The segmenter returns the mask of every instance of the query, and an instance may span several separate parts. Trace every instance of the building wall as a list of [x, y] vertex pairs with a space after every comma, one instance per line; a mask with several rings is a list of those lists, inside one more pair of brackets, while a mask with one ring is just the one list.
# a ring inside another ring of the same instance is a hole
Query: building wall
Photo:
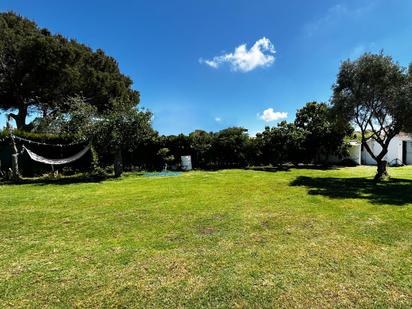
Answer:
[[[384, 158], [388, 163], [390, 165], [395, 165], [404, 163], [407, 164], [412, 164], [412, 134], [400, 133], [393, 138], [390, 143], [388, 147], [388, 151]], [[351, 142], [349, 148], [349, 156], [345, 158], [339, 158], [333, 155], [329, 155], [320, 159], [333, 164], [338, 164], [342, 162], [342, 159], [350, 159], [359, 165], [376, 165], [376, 161], [370, 156], [366, 149], [362, 147], [360, 143], [356, 142]], [[370, 140], [368, 144], [374, 154], [377, 155], [381, 152], [382, 147], [374, 140]], [[403, 158], [403, 145], [404, 140], [406, 143], [406, 158]]]
[[349, 158], [355, 162], [356, 164], [361, 165], [361, 145], [359, 144], [355, 145], [351, 145], [348, 150], [349, 152]]
[[348, 150], [349, 154], [345, 157], [339, 157], [335, 155], [329, 155], [325, 156], [323, 155], [321, 156], [319, 161], [324, 162], [326, 162], [330, 164], [341, 164], [343, 160], [349, 159], [353, 161], [358, 165], [361, 165], [361, 145], [359, 144], [350, 144]]
[[391, 141], [388, 148], [388, 152], [385, 157], [385, 159], [388, 163], [390, 165], [402, 164], [402, 140], [399, 135], [396, 135]]
[[406, 141], [406, 155], [405, 162], [403, 163], [410, 165], [408, 164], [412, 164], [412, 141]]
[[[402, 150], [403, 140], [410, 140], [410, 138], [404, 136], [396, 135], [391, 141], [388, 147], [388, 152], [384, 158], [388, 163], [390, 165], [402, 164], [402, 159], [403, 154]], [[362, 164], [369, 165], [376, 165], [376, 161], [372, 158], [364, 147], [362, 150]], [[370, 140], [368, 144], [374, 154], [377, 155], [379, 154], [382, 148], [376, 141]]]
[[[375, 160], [373, 159], [367, 150], [363, 147], [362, 148], [362, 153], [361, 155], [362, 159], [361, 161], [363, 165], [372, 165], [376, 164]], [[375, 154], [379, 153], [379, 152], [381, 148], [377, 143], [373, 141], [369, 141], [368, 144], [368, 145], [373, 153]]]

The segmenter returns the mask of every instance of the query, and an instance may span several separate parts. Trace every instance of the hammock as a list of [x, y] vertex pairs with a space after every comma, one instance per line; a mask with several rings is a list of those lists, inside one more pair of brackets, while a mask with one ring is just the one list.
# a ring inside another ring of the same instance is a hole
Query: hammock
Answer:
[[36, 154], [23, 145], [23, 150], [27, 151], [27, 152], [31, 159], [37, 162], [44, 163], [44, 164], [57, 165], [67, 164], [75, 161], [82, 157], [90, 148], [90, 145], [88, 145], [82, 150], [76, 154], [72, 156], [62, 159], [54, 159], [46, 158]]

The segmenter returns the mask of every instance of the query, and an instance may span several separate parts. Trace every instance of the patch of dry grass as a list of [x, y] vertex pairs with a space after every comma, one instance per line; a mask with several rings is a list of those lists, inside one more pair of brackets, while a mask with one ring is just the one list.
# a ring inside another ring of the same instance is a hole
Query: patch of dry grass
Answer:
[[[214, 172], [190, 172], [178, 177], [148, 178], [131, 174], [120, 180], [110, 180], [99, 183], [0, 185], [0, 307], [138, 307], [142, 308], [177, 307], [301, 307], [412, 307], [412, 204], [408, 201], [412, 193], [412, 167], [390, 169], [394, 180], [374, 186], [361, 179], [372, 179], [374, 168], [358, 167], [332, 170], [294, 169], [276, 172], [233, 170]], [[351, 182], [350, 178], [368, 187], [358, 188]]]

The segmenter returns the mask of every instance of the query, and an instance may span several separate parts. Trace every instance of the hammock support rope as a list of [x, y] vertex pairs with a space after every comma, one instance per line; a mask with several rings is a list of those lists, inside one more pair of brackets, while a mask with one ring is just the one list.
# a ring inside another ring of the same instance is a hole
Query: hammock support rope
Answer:
[[21, 142], [25, 142], [31, 144], [46, 146], [63, 147], [78, 145], [84, 144], [87, 140], [79, 142], [72, 143], [66, 144], [52, 144], [40, 142], [34, 141], [24, 138], [17, 136], [13, 134], [11, 137], [20, 141]]
[[88, 152], [90, 148], [90, 144], [83, 149], [79, 152], [69, 157], [61, 159], [56, 159], [46, 158], [35, 153], [30, 150], [25, 146], [23, 144], [23, 151], [26, 151], [31, 159], [34, 161], [46, 164], [52, 165], [61, 165], [70, 163], [75, 161], [81, 158], [84, 154]]

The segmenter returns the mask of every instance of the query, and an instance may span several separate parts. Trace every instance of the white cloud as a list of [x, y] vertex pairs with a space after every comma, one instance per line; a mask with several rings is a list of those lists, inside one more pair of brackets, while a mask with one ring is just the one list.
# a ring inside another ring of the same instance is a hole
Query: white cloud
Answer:
[[275, 112], [273, 108], [269, 108], [263, 111], [263, 113], [259, 114], [258, 113], [259, 118], [265, 121], [265, 122], [269, 122], [281, 119], [283, 119], [287, 118], [288, 114], [287, 112]]
[[276, 52], [274, 47], [270, 40], [264, 37], [255, 42], [253, 46], [249, 49], [247, 49], [247, 45], [243, 44], [235, 48], [234, 52], [216, 56], [211, 59], [204, 59], [200, 58], [198, 62], [203, 63], [213, 68], [217, 69], [223, 64], [228, 63], [233, 71], [249, 72], [259, 67], [266, 67], [270, 66], [274, 63], [275, 59], [275, 54]]
[[219, 117], [215, 117], [215, 121], [217, 122], [221, 122], [222, 120], [223, 119]]
[[212, 60], [206, 60], [202, 58], [200, 58], [199, 61], [199, 63], [203, 64], [204, 63], [213, 68], [218, 68], [219, 64], [216, 61]]

